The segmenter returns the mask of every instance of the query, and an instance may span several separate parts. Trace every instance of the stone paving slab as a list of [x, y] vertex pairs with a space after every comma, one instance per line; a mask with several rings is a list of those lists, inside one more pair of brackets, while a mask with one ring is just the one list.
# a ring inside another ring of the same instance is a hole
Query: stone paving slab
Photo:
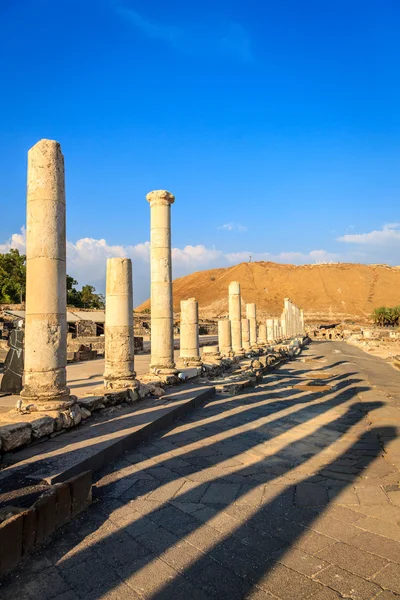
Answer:
[[7, 466], [0, 471], [0, 497], [15, 486], [24, 487], [40, 482], [45, 482], [50, 485], [64, 481], [71, 477], [88, 470], [95, 471], [115, 459], [126, 450], [134, 447], [147, 438], [172, 424], [173, 420], [212, 397], [216, 391], [211, 386], [187, 385], [183, 387], [174, 389], [159, 400], [149, 399], [125, 408], [117, 408], [95, 419], [82, 424], [78, 429], [74, 429], [13, 454], [9, 454], [5, 461]]
[[[389, 451], [398, 430], [390, 423], [376, 423], [373, 412], [398, 407], [398, 398], [393, 392], [400, 378], [393, 369], [389, 388], [384, 387], [387, 365], [377, 358], [370, 372], [351, 346], [351, 365], [344, 342], [313, 343], [303, 359], [280, 366], [278, 378], [265, 377], [261, 386], [235, 397], [215, 397], [213, 401], [183, 417], [162, 434], [125, 453], [95, 475], [94, 503], [84, 515], [60, 531], [48, 546], [30, 558], [0, 586], [0, 600], [73, 599], [97, 600], [132, 599], [173, 600], [177, 599], [326, 600], [349, 598], [356, 600], [393, 600], [400, 597], [400, 507], [392, 500], [400, 481], [396, 455]], [[335, 389], [321, 391], [293, 389], [292, 384], [312, 367], [331, 373]]]

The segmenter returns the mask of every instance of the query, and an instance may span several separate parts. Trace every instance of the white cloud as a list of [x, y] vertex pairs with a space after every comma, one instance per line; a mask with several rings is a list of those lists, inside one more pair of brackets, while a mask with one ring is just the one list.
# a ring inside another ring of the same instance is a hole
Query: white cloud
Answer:
[[4, 253], [8, 252], [11, 248], [18, 249], [21, 253], [25, 253], [26, 233], [25, 227], [21, 227], [20, 233], [14, 233], [4, 244], [0, 244], [0, 253]]
[[247, 231], [247, 227], [238, 223], [230, 222], [217, 227], [217, 230], [230, 231], [237, 231], [242, 232]]
[[370, 232], [358, 234], [346, 234], [336, 239], [339, 241], [352, 244], [382, 246], [387, 246], [400, 245], [400, 223], [390, 223], [385, 225], [379, 230], [374, 230]]

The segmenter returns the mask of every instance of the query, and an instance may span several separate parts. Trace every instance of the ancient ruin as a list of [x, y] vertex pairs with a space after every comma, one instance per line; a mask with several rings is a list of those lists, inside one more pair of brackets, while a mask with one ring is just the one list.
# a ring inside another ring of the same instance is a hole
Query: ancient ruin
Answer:
[[106, 285], [106, 310], [105, 333], [105, 355], [104, 388], [108, 390], [119, 390], [138, 387], [134, 365], [133, 301], [132, 276], [132, 264], [129, 258], [109, 258], [107, 262]]
[[229, 319], [231, 327], [232, 349], [235, 356], [241, 357], [244, 355], [244, 351], [242, 343], [241, 307], [241, 302], [240, 283], [235, 281], [229, 284]]
[[147, 194], [146, 198], [150, 205], [150, 212], [151, 274], [151, 355], [150, 371], [162, 377], [174, 377], [177, 373], [174, 361], [173, 326], [172, 272], [171, 251], [171, 220], [170, 209], [176, 198], [167, 190], [156, 190]]
[[180, 340], [180, 354], [177, 366], [182, 367], [201, 367], [202, 363], [200, 354], [199, 339], [198, 312], [198, 304], [194, 297], [181, 302]]
[[75, 400], [70, 394], [66, 381], [66, 366], [67, 362], [66, 347], [67, 332], [66, 319], [66, 215], [64, 169], [64, 160], [59, 142], [43, 139], [28, 151], [27, 210], [26, 244], [27, 266], [26, 297], [24, 385], [21, 395], [24, 406], [33, 405], [37, 408], [51, 410], [63, 409], [73, 404]]

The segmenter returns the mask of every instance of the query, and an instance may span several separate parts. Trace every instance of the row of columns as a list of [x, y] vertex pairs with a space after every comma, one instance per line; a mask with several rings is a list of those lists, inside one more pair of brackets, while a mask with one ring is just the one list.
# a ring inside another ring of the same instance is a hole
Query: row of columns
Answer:
[[[39, 409], [52, 410], [63, 409], [72, 405], [75, 400], [67, 386], [66, 379], [67, 349], [66, 290], [66, 215], [64, 159], [59, 142], [43, 139], [28, 151], [27, 198], [27, 223], [26, 244], [27, 266], [24, 382], [21, 398], [25, 405], [36, 405]], [[171, 221], [170, 208], [176, 198], [167, 190], [156, 190], [145, 196], [150, 205], [151, 275], [151, 350], [150, 371], [160, 376], [177, 375], [174, 359], [171, 239]], [[134, 342], [132, 264], [129, 258], [109, 258], [107, 262], [106, 287], [105, 350], [104, 388], [108, 391], [135, 388], [138, 384], [134, 367]], [[181, 341], [180, 366], [200, 366], [197, 302], [192, 298], [181, 303]]]
[[[20, 395], [25, 404], [37, 404], [41, 409], [54, 410], [69, 407], [74, 401], [66, 384], [67, 344], [66, 298], [66, 217], [64, 160], [59, 142], [41, 139], [28, 153], [27, 212], [26, 250], [27, 262], [24, 387]], [[176, 198], [167, 190], [157, 190], [149, 193], [146, 198], [150, 205], [151, 275], [151, 372], [162, 377], [178, 374], [174, 360], [171, 240], [171, 206]], [[106, 293], [105, 354], [104, 386], [107, 391], [137, 387], [134, 359], [132, 266], [129, 258], [112, 258], [107, 260]], [[242, 320], [240, 282], [232, 282], [229, 286], [229, 319], [218, 323], [219, 350], [223, 356], [244, 356], [244, 352], [283, 338], [304, 333], [304, 313], [286, 297], [282, 319], [269, 319], [257, 329], [256, 304], [246, 304], [246, 316]], [[181, 348], [178, 366], [201, 366], [198, 324], [198, 303], [192, 298], [181, 302]]]
[[218, 320], [218, 332], [219, 350], [222, 356], [242, 356], [246, 352], [299, 335], [304, 335], [304, 313], [288, 299], [284, 299], [284, 309], [281, 318], [270, 318], [260, 324], [257, 331], [257, 312], [255, 303], [246, 304], [246, 317], [242, 319], [240, 282], [230, 282], [228, 291], [229, 319]]

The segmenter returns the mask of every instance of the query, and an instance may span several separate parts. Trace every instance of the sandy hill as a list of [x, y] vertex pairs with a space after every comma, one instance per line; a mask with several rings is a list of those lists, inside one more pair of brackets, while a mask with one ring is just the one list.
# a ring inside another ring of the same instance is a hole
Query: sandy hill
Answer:
[[[197, 272], [173, 281], [174, 307], [175, 312], [180, 312], [180, 301], [194, 296], [199, 301], [200, 313], [203, 318], [212, 318], [227, 314], [228, 306], [228, 286], [231, 281], [240, 281], [243, 305], [248, 302], [256, 302], [259, 316], [278, 316], [282, 310], [284, 297], [289, 297], [299, 306], [304, 308], [307, 320], [333, 319], [364, 320], [369, 317], [374, 308], [382, 305], [391, 306], [400, 304], [400, 267], [390, 267], [386, 265], [369, 265], [341, 263], [297, 266], [267, 262], [247, 262], [230, 267]], [[135, 310], [139, 311], [150, 307], [149, 299]]]

